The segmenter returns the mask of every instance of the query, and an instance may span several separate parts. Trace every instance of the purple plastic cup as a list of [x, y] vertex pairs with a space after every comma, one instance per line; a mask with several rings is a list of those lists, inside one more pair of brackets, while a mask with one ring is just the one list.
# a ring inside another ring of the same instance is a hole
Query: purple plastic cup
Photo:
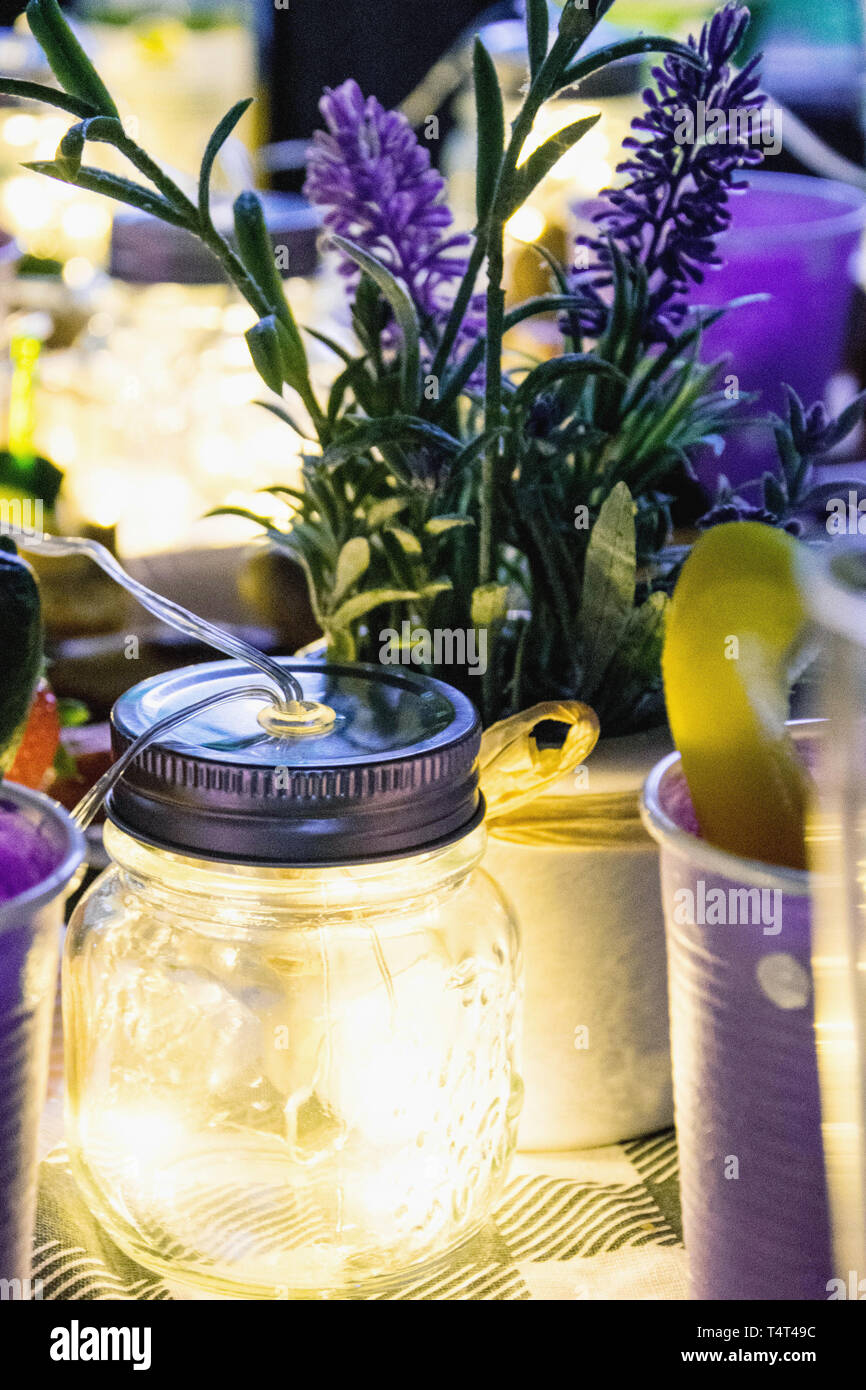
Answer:
[[44, 796], [11, 783], [0, 785], [0, 1280], [16, 1281], [20, 1297], [29, 1280], [35, 1193], [38, 1122], [46, 1091], [53, 1008], [57, 984], [60, 933], [65, 897], [84, 856], [84, 837], [62, 807]]
[[[866, 197], [861, 191], [839, 182], [802, 175], [760, 172], [748, 174], [749, 189], [731, 199], [733, 223], [718, 245], [725, 265], [708, 273], [704, 283], [693, 290], [692, 303], [717, 307], [747, 295], [770, 294], [770, 300], [734, 309], [706, 333], [704, 356], [708, 361], [728, 352], [732, 356], [727, 372], [736, 376], [741, 394], [759, 392], [761, 398], [749, 408], [756, 413], [780, 412], [786, 403], [781, 383], [791, 384], [808, 406], [824, 396], [829, 379], [842, 368], [846, 328], [853, 295], [852, 262], [866, 224]], [[771, 430], [737, 432], [729, 440], [720, 460], [706, 449], [695, 464], [701, 481], [713, 492], [720, 471], [737, 485], [778, 466]]]
[[657, 764], [645, 785], [642, 809], [646, 826], [661, 846], [661, 884], [667, 936], [674, 1091], [684, 1233], [689, 1262], [691, 1297], [700, 1300], [826, 1300], [832, 1267], [813, 1010], [811, 962], [811, 909], [808, 874], [742, 859], [712, 847], [700, 838], [677, 753]]

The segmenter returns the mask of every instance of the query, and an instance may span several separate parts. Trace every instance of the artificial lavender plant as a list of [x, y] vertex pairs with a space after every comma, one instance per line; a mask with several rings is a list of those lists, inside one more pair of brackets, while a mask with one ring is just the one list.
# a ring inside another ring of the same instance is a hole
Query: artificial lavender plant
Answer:
[[[357, 348], [296, 322], [284, 295], [256, 194], [236, 200], [234, 240], [218, 235], [210, 211], [210, 180], [217, 154], [247, 105], [241, 102], [221, 121], [204, 154], [196, 195], [191, 197], [125, 133], [116, 106], [52, 0], [30, 0], [27, 14], [63, 91], [7, 79], [0, 86], [7, 95], [46, 100], [76, 117], [52, 161], [33, 166], [52, 177], [100, 192], [185, 228], [208, 245], [258, 317], [247, 336], [254, 363], [274, 395], [265, 403], [305, 440], [302, 476], [269, 490], [286, 503], [283, 523], [256, 518], [306, 572], [313, 607], [334, 657], [409, 658], [381, 647], [384, 629], [484, 628], [491, 657], [482, 683], [454, 666], [440, 673], [475, 696], [487, 723], [544, 699], [577, 696], [596, 705], [607, 733], [643, 726], [660, 717], [659, 655], [667, 594], [651, 568], [667, 530], [670, 492], [698, 443], [727, 431], [731, 404], [717, 387], [717, 365], [700, 363], [701, 316], [685, 312], [685, 290], [715, 258], [735, 171], [754, 154], [737, 144], [712, 151], [678, 144], [671, 121], [706, 100], [759, 104], [754, 63], [737, 76], [729, 67], [749, 17], [743, 6], [730, 4], [688, 45], [642, 35], [587, 54], [584, 47], [612, 0], [566, 0], [556, 33], [550, 35], [547, 0], [527, 0], [528, 77], [523, 101], [509, 129], [494, 63], [479, 39], [473, 57], [478, 130], [475, 230], [471, 236], [455, 235], [444, 184], [408, 123], [348, 82], [322, 99], [324, 125], [311, 150], [306, 191], [319, 206], [346, 283]], [[505, 305], [505, 225], [564, 154], [594, 126], [596, 115], [575, 121], [523, 156], [543, 105], [613, 62], [654, 51], [667, 55], [638, 126], [632, 156], [585, 253], [586, 275], [552, 264], [552, 291], [515, 307]], [[567, 335], [561, 355], [528, 368], [508, 360], [507, 333], [538, 314], [561, 314]], [[83, 162], [93, 142], [107, 142], [127, 158], [144, 181], [126, 179]], [[337, 363], [326, 395], [312, 382], [305, 344], [310, 335], [326, 345]]]

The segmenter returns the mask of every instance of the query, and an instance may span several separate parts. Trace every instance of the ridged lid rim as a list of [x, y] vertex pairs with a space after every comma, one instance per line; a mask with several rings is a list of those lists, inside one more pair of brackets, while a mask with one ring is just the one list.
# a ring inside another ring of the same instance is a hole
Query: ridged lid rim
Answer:
[[[332, 763], [312, 761], [294, 768], [283, 750], [269, 764], [249, 761], [239, 752], [217, 758], [209, 750], [183, 746], [183, 727], [140, 753], [106, 801], [108, 817], [115, 825], [147, 843], [178, 853], [220, 860], [297, 867], [403, 857], [450, 842], [475, 828], [484, 812], [477, 779], [481, 728], [477, 712], [467, 697], [440, 681], [400, 668], [287, 658], [279, 662], [297, 672], [361, 682], [388, 683], [420, 696], [434, 690], [454, 711], [450, 724], [417, 743], [358, 757], [345, 756]], [[190, 684], [190, 705], [196, 701], [195, 687], [223, 675], [237, 677], [248, 671], [241, 662], [225, 661], [184, 668], [140, 682], [117, 701], [111, 719], [113, 749], [119, 755], [148, 725], [136, 716], [147, 696]]]

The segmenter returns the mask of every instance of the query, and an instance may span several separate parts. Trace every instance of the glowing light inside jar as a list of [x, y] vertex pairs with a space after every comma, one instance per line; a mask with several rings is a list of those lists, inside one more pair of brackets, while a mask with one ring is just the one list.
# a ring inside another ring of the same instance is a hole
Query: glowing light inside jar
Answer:
[[[104, 1224], [133, 1222], [165, 1243], [167, 1271], [182, 1281], [187, 1266], [216, 1281], [242, 1279], [247, 1288], [338, 1288], [357, 1279], [384, 1277], [454, 1239], [497, 1190], [515, 1139], [514, 978], [495, 925], [483, 926], [470, 899], [452, 911], [435, 862], [420, 858], [344, 869], [272, 871], [272, 882], [239, 867], [247, 905], [220, 906], [226, 877], [148, 849], [149, 862], [198, 904], [201, 931], [165, 913], [116, 916], [89, 965], [86, 1005], [74, 952], [65, 969], [68, 1002], [77, 997], [69, 1083], [77, 1168], [89, 1192], [114, 1194], [111, 1212], [97, 1199]], [[267, 928], [280, 881], [282, 903], [302, 891], [308, 908], [279, 931]], [[472, 847], [454, 846], [451, 872], [471, 861]], [[133, 843], [110, 829], [111, 845]]]

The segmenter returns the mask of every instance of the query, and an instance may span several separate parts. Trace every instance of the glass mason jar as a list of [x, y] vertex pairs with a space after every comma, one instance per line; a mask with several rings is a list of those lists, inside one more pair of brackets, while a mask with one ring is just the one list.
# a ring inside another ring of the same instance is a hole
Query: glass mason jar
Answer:
[[[226, 279], [214, 255], [190, 233], [132, 210], [121, 210], [113, 219], [106, 276], [79, 255], [72, 268], [84, 278], [70, 285], [27, 277], [15, 289], [15, 303], [47, 315], [55, 327], [41, 359], [36, 402], [39, 447], [65, 470], [63, 501], [68, 511], [88, 523], [117, 529], [118, 544], [127, 557], [175, 550], [198, 541], [202, 514], [231, 500], [240, 505], [280, 471], [291, 482], [300, 456], [285, 425], [255, 404], [263, 389], [243, 336], [257, 317]], [[267, 193], [262, 200], [277, 264], [289, 279], [288, 292], [300, 318], [314, 322], [325, 310], [326, 287], [316, 275], [318, 216], [298, 195]], [[221, 518], [208, 523], [204, 543], [220, 545], [238, 540], [238, 519]], [[231, 237], [232, 206], [215, 194], [212, 214], [220, 231]]]
[[[91, 1206], [115, 1241], [141, 1264], [177, 1281], [237, 1297], [336, 1296], [385, 1287], [444, 1255], [481, 1227], [502, 1184], [515, 1143], [522, 1088], [515, 1061], [520, 953], [515, 924], [496, 886], [478, 867], [484, 846], [483, 807], [477, 788], [478, 721], [468, 701], [444, 684], [403, 671], [293, 663], [307, 697], [325, 701], [337, 718], [330, 733], [283, 741], [261, 732], [255, 700], [244, 700], [195, 718], [139, 755], [109, 799], [105, 843], [114, 862], [79, 906], [69, 929], [64, 970], [69, 1136], [74, 1169]], [[145, 681], [115, 706], [114, 735], [118, 750], [171, 711], [250, 679], [248, 669], [222, 661]]]

